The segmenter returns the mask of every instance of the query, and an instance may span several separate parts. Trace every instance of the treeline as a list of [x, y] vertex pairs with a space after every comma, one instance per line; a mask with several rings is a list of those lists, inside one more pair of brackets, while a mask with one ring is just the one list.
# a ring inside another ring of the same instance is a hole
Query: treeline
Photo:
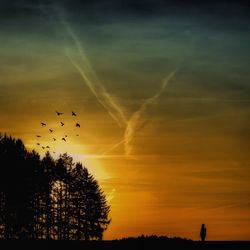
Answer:
[[66, 240], [101, 240], [104, 232], [111, 221], [108, 217], [110, 208], [107, 204], [105, 196], [95, 179], [81, 163], [74, 164], [72, 157], [65, 154], [61, 155], [55, 161], [47, 151], [46, 156], [41, 159], [38, 153], [34, 151], [30, 152], [26, 149], [23, 143], [20, 139], [15, 139], [10, 136], [0, 135], [0, 239], [43, 239]]
[[178, 242], [178, 241], [182, 242], [186, 241], [190, 242], [193, 240], [179, 237], [171, 237], [155, 235], [144, 235], [142, 234], [141, 236], [133, 237], [128, 237], [115, 240], [116, 241], [148, 241], [174, 241]]

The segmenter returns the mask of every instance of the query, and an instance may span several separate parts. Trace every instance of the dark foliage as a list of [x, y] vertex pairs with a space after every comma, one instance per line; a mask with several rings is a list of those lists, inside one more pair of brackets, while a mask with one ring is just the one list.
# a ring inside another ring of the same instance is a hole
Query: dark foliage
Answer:
[[66, 154], [60, 155], [59, 159], [54, 160], [47, 151], [45, 158], [40, 159], [39, 154], [34, 151], [28, 152], [20, 139], [15, 139], [10, 136], [0, 135], [0, 239], [44, 239], [67, 240], [101, 240], [104, 232], [111, 221], [108, 218], [110, 207], [107, 205], [105, 196], [94, 178], [81, 163], [74, 164], [73, 159]]

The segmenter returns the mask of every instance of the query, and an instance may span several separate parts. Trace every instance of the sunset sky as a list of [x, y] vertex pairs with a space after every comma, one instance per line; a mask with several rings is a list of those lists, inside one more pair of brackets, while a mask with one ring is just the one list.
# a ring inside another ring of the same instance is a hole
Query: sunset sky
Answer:
[[[110, 216], [112, 221], [103, 239], [110, 239], [147, 234], [187, 237], [197, 241], [201, 223], [207, 224], [207, 240], [250, 240], [250, 38], [250, 15], [245, 1], [179, 1], [148, 0], [36, 1], [26, 0], [14, 1], [0, 0], [0, 131], [22, 139], [29, 150], [34, 149], [43, 155], [45, 151], [35, 143], [40, 142], [42, 146], [50, 146], [52, 155], [56, 158], [60, 153], [66, 152], [86, 166], [99, 182], [106, 195], [111, 208]], [[68, 134], [67, 143], [60, 139]], [[63, 116], [57, 116], [55, 111], [63, 112]], [[70, 116], [72, 111], [77, 112], [77, 117]], [[81, 128], [74, 127], [76, 122], [81, 123]], [[45, 122], [48, 126], [42, 127], [40, 122]], [[48, 128], [55, 130], [50, 135]], [[60, 126], [61, 121], [65, 123], [64, 127]], [[54, 143], [52, 137], [58, 138]]]

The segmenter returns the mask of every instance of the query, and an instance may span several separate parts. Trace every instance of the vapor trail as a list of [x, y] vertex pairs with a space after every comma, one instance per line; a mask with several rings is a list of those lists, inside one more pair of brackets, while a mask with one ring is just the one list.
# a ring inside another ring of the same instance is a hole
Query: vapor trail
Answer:
[[114, 188], [110, 191], [112, 192], [109, 192], [106, 198], [108, 203], [110, 204], [111, 201], [115, 196], [116, 189]]
[[177, 69], [175, 70], [169, 74], [163, 82], [160, 89], [159, 90], [155, 95], [145, 101], [136, 112], [133, 113], [127, 124], [124, 135], [124, 147], [125, 153], [126, 155], [130, 155], [132, 150], [133, 142], [134, 136], [135, 138], [135, 133], [143, 126], [146, 121], [144, 115], [147, 110], [157, 99], [162, 93], [168, 84], [170, 80], [174, 77], [177, 71]]
[[112, 146], [107, 150], [103, 152], [100, 156], [102, 156], [106, 155], [110, 152], [112, 151], [119, 146], [124, 143], [124, 139], [122, 139], [122, 140]]
[[[149, 106], [153, 104], [158, 97], [159, 97], [166, 87], [169, 82], [174, 76], [177, 70], [173, 71], [163, 82], [159, 91], [153, 96], [145, 101], [140, 107], [137, 111], [132, 114], [129, 120], [127, 120], [124, 114], [122, 107], [118, 104], [117, 104], [104, 87], [99, 80], [97, 75], [90, 63], [81, 42], [78, 37], [65, 18], [62, 12], [58, 7], [54, 5], [54, 11], [56, 11], [58, 17], [65, 31], [68, 36], [72, 41], [75, 48], [78, 54], [80, 60], [76, 60], [70, 51], [65, 46], [65, 53], [73, 67], [78, 71], [82, 78], [85, 83], [100, 104], [105, 108], [108, 113], [117, 124], [121, 127], [125, 127], [125, 130], [123, 139], [114, 145], [102, 154], [100, 155], [105, 155], [119, 146], [124, 143], [125, 154], [128, 155], [131, 153], [133, 144], [133, 139], [137, 131], [142, 127], [146, 120], [143, 116]], [[41, 10], [46, 13], [50, 18], [51, 16], [41, 4], [40, 6]], [[79, 61], [83, 61], [80, 65]]]
[[65, 19], [61, 12], [59, 12], [59, 17], [62, 24], [67, 34], [71, 39], [76, 50], [77, 50], [80, 61], [82, 61], [81, 66], [74, 58], [67, 48], [65, 51], [71, 63], [80, 74], [88, 87], [98, 101], [106, 110], [113, 119], [117, 122], [120, 127], [125, 127], [127, 123], [127, 120], [120, 105], [117, 104], [104, 87], [99, 80], [96, 73], [92, 67], [87, 57], [83, 47], [79, 39], [73, 30], [70, 25]]

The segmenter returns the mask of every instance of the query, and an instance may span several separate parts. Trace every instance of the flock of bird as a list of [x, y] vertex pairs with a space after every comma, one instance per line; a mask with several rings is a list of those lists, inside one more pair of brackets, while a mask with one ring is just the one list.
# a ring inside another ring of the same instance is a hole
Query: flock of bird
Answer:
[[[50, 146], [41, 146], [41, 144], [40, 142], [35, 143], [37, 144], [37, 145], [42, 147], [43, 150], [50, 149]], [[69, 136], [66, 135], [60, 139], [65, 142], [68, 141], [65, 139]], [[64, 113], [56, 111], [57, 116], [61, 116], [65, 114]], [[42, 127], [46, 127], [48, 125], [44, 122], [42, 122], [40, 123]], [[75, 128], [80, 128], [80, 123], [76, 122], [75, 126], [77, 127]], [[78, 115], [76, 113], [72, 111], [71, 115], [75, 117]], [[50, 128], [48, 129], [50, 133], [50, 134], [54, 133], [54, 130]], [[62, 127], [66, 124], [61, 121], [60, 123], [61, 127]], [[43, 136], [39, 135], [36, 135], [37, 138], [41, 138]], [[57, 139], [53, 137], [53, 138], [54, 143]], [[76, 134], [76, 136], [79, 136], [79, 134]], [[54, 152], [53, 152], [54, 154], [56, 153]]]

